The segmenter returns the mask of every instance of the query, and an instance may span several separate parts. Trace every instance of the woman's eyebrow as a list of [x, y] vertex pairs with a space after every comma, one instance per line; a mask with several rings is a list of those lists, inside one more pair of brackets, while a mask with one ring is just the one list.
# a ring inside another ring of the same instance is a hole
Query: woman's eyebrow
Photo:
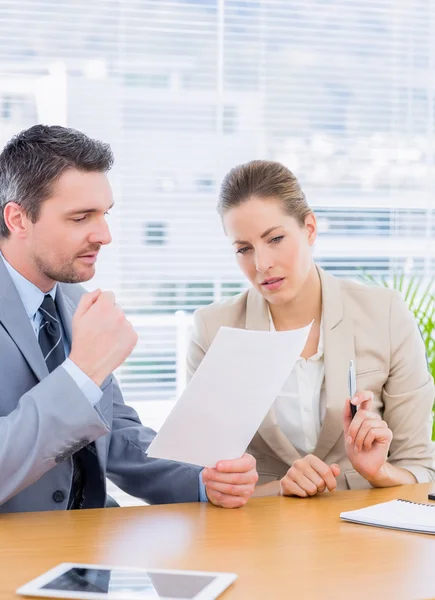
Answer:
[[[275, 226], [268, 228], [260, 237], [262, 239], [266, 237], [273, 231], [276, 229], [280, 228], [282, 226]], [[237, 244], [248, 244], [249, 242], [241, 240], [235, 240], [232, 245]]]

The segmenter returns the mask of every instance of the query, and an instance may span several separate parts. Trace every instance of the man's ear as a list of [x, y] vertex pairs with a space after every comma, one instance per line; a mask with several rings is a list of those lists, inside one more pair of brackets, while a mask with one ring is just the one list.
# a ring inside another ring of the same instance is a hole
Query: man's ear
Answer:
[[24, 210], [21, 206], [14, 202], [10, 202], [6, 204], [3, 210], [4, 220], [7, 227], [12, 234], [21, 238], [25, 237], [28, 230], [29, 224], [29, 220]]

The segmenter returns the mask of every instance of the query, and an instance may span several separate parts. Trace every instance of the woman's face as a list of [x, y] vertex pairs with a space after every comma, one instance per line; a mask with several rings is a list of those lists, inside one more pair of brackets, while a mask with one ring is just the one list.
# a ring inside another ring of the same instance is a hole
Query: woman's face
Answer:
[[297, 296], [307, 279], [313, 264], [311, 248], [316, 238], [316, 220], [314, 214], [307, 215], [303, 228], [299, 225], [295, 218], [286, 214], [283, 203], [277, 199], [252, 197], [240, 205], [229, 210], [224, 214], [223, 223], [226, 233], [232, 244], [239, 264], [242, 271], [254, 287], [272, 304], [284, 304], [292, 300]]

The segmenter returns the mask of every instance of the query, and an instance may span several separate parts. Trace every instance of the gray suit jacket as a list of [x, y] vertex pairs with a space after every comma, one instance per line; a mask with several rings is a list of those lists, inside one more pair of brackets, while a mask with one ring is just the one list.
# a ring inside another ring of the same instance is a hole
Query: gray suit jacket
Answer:
[[[0, 512], [38, 511], [66, 509], [71, 486], [73, 453], [93, 442], [96, 469], [88, 476], [85, 491], [85, 507], [104, 507], [106, 495], [105, 481], [106, 475], [123, 490], [150, 503], [199, 501], [199, 468], [175, 462], [148, 458], [145, 453], [156, 432], [143, 426], [134, 410], [125, 405], [118, 384], [111, 374], [102, 385], [103, 395], [99, 403], [93, 407], [66, 371], [61, 366], [49, 374], [29, 319], [16, 289], [2, 261], [0, 259]], [[72, 317], [84, 289], [80, 285], [59, 284], [56, 299], [65, 330], [70, 341]]]

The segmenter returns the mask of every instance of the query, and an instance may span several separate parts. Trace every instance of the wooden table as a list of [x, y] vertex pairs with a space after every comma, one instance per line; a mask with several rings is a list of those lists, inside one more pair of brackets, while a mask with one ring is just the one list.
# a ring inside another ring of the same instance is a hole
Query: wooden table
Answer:
[[423, 484], [376, 490], [337, 492], [308, 499], [284, 498], [254, 498], [244, 509], [226, 510], [207, 505], [192, 504], [79, 511], [0, 515], [0, 600], [16, 598], [14, 591], [17, 587], [61, 562], [84, 562], [145, 567], [160, 567], [237, 572], [239, 578], [222, 596], [223, 600], [284, 599], [307, 598], [386, 599], [435, 598], [435, 536], [390, 530], [352, 524], [339, 521], [339, 512], [397, 498], [427, 502], [427, 494], [435, 485]]

